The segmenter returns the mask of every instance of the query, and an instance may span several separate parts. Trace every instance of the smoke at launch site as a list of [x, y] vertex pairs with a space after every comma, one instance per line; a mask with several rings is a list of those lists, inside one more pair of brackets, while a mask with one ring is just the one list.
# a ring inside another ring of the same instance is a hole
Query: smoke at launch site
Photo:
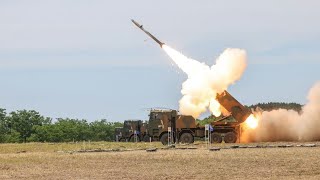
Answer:
[[[222, 113], [225, 115], [227, 113], [216, 100], [216, 94], [228, 89], [228, 86], [240, 79], [247, 65], [246, 52], [241, 49], [228, 48], [217, 58], [215, 64], [210, 67], [206, 64], [187, 57], [167, 45], [163, 45], [164, 50], [183, 72], [187, 73], [188, 79], [182, 85], [182, 97], [179, 103], [180, 113], [187, 115], [191, 115], [196, 118], [204, 112], [209, 110], [213, 115], [218, 116]], [[307, 98], [307, 102], [303, 107], [301, 112], [283, 109], [275, 110], [269, 112], [258, 109], [253, 111], [255, 117], [254, 121], [258, 121], [258, 126], [254, 128], [245, 128], [240, 141], [252, 142], [253, 141], [259, 142], [268, 141], [307, 141], [320, 140], [320, 82], [317, 82], [310, 90]]]
[[182, 85], [182, 89], [181, 92], [183, 96], [179, 102], [179, 108], [181, 113], [187, 115], [191, 115], [196, 118], [200, 116], [200, 114], [209, 110], [213, 115], [218, 116], [222, 113], [220, 112], [225, 112], [218, 102], [216, 100], [216, 94], [224, 91], [222, 90], [227, 90], [228, 86], [234, 83], [240, 79], [246, 67], [246, 52], [241, 49], [237, 49], [229, 48], [224, 51], [216, 60], [215, 64], [210, 67], [209, 65], [187, 57], [167, 45], [163, 45], [164, 50], [171, 58], [177, 65], [181, 70], [187, 74], [188, 78]]
[[307, 97], [307, 103], [302, 107], [302, 111], [298, 112], [291, 110], [287, 110], [283, 109], [275, 110], [269, 112], [265, 111], [257, 111], [256, 114], [259, 120], [259, 126], [255, 129], [250, 129], [246, 130], [243, 134], [243, 140], [250, 142], [251, 141], [256, 141], [260, 142], [263, 141], [311, 141], [320, 140], [320, 133], [319, 129], [320, 125], [320, 82], [317, 82], [310, 90]]

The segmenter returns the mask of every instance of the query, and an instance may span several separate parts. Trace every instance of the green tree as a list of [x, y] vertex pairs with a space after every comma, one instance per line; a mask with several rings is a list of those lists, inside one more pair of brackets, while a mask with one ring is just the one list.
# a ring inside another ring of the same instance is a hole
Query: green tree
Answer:
[[107, 122], [107, 120], [105, 119], [101, 119], [103, 120], [91, 122], [90, 125], [90, 129], [92, 133], [92, 140], [97, 141], [109, 141], [113, 140], [114, 132], [116, 126], [122, 126], [121, 124], [117, 123]]
[[65, 119], [59, 118], [57, 122], [52, 126], [53, 130], [52, 132], [58, 133], [56, 132], [59, 132], [60, 133], [62, 137], [62, 141], [68, 142], [71, 141], [75, 141], [90, 140], [91, 136], [91, 134], [89, 126], [86, 120], [71, 119], [67, 118]]
[[0, 142], [4, 142], [5, 141], [5, 137], [8, 132], [7, 124], [6, 119], [6, 111], [5, 109], [1, 109], [0, 107]]
[[40, 126], [51, 123], [51, 119], [50, 118], [46, 118], [42, 116], [37, 112], [33, 110], [28, 111], [26, 110], [19, 110], [15, 112], [11, 112], [9, 116], [8, 117], [8, 126], [11, 130], [12, 131], [13, 130], [19, 133], [19, 137], [20, 141], [26, 142], [29, 137], [35, 132], [35, 128], [36, 126]]
[[6, 110], [1, 108], [0, 109], [0, 120], [1, 122], [5, 119], [6, 115]]
[[54, 124], [47, 124], [45, 125], [39, 126], [35, 126], [35, 133], [30, 137], [30, 141], [47, 142], [61, 142], [65, 141], [64, 138], [63, 130], [58, 125]]
[[298, 112], [300, 112], [302, 110], [302, 106], [301, 104], [293, 103], [276, 102], [270, 102], [266, 103], [260, 103], [249, 106], [247, 107], [254, 109], [258, 107], [264, 110], [265, 111], [270, 111], [280, 109], [294, 110]]
[[109, 141], [113, 140], [114, 132], [115, 127], [122, 126], [121, 123], [108, 122], [104, 119], [96, 121], [89, 123], [85, 120], [71, 119], [67, 118], [65, 119], [59, 118], [55, 123], [51, 124], [41, 125], [43, 126], [36, 125], [34, 134], [32, 134], [28, 140], [30, 141], [49, 142], [60, 142], [81, 141], [85, 140], [100, 141]]

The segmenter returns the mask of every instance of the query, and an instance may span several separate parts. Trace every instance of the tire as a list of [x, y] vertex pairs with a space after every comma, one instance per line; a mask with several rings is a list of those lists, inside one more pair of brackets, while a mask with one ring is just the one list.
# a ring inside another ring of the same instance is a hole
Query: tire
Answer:
[[[149, 135], [145, 135], [143, 138], [144, 143], [145, 142], [149, 142], [150, 140], [150, 136]], [[151, 140], [152, 142], [152, 139]]]
[[180, 137], [179, 142], [187, 144], [192, 144], [194, 142], [194, 138], [192, 134], [187, 132], [183, 133]]
[[165, 133], [161, 136], [160, 140], [163, 145], [168, 145], [168, 133]]
[[233, 132], [229, 132], [225, 134], [224, 138], [224, 142], [227, 143], [235, 143], [237, 141], [237, 137], [235, 133]]
[[119, 142], [126, 142], [126, 139], [125, 138], [121, 138], [120, 137]]
[[[135, 142], [134, 135], [132, 135], [129, 140], [129, 142]], [[137, 142], [140, 142], [140, 139], [138, 135], [137, 138]]]
[[211, 136], [211, 143], [221, 143], [222, 142], [222, 138], [220, 134], [218, 133], [212, 133]]

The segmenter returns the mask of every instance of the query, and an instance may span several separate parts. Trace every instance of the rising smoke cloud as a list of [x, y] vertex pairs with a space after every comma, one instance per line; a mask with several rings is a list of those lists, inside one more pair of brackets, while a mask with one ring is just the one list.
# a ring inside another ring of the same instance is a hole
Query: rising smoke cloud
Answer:
[[268, 112], [255, 112], [259, 120], [259, 124], [257, 128], [253, 130], [247, 129], [243, 134], [242, 139], [247, 142], [256, 141], [260, 142], [263, 141], [311, 141], [320, 140], [320, 82], [317, 82], [310, 90], [307, 99], [307, 103], [303, 107], [301, 112], [297, 112], [292, 110], [287, 110], [283, 109], [275, 110]]
[[215, 64], [210, 67], [204, 63], [198, 61], [187, 57], [170, 47], [166, 45], [162, 45], [164, 50], [171, 58], [177, 65], [181, 70], [187, 74], [188, 78], [182, 85], [182, 89], [181, 92], [183, 96], [179, 102], [180, 110], [181, 113], [187, 115], [191, 115], [196, 118], [200, 116], [201, 113], [205, 112], [209, 109], [215, 116], [219, 116], [223, 110], [219, 103], [216, 100], [216, 94], [224, 91], [222, 90], [227, 90], [228, 86], [234, 83], [240, 79], [246, 67], [246, 52], [241, 49], [237, 49], [229, 48], [224, 51], [216, 60]]
[[[202, 113], [209, 109], [216, 117], [225, 112], [215, 98], [217, 93], [221, 93], [223, 90], [227, 90], [228, 86], [240, 79], [246, 67], [246, 51], [239, 49], [234, 49], [228, 48], [217, 58], [215, 64], [210, 67], [204, 63], [198, 61], [187, 57], [166, 45], [162, 45], [165, 51], [179, 67], [183, 71], [187, 74], [188, 78], [182, 85], [181, 92], [183, 96], [179, 102], [180, 106], [180, 113], [187, 115], [191, 115], [196, 118]], [[244, 125], [244, 131], [241, 136], [241, 142], [250, 142], [254, 141], [258, 142], [269, 141], [309, 141], [320, 140], [320, 81], [311, 88], [307, 97], [307, 103], [303, 107], [301, 112], [290, 110], [281, 109], [268, 112], [257, 108], [253, 113], [258, 122], [257, 128], [248, 128]]]

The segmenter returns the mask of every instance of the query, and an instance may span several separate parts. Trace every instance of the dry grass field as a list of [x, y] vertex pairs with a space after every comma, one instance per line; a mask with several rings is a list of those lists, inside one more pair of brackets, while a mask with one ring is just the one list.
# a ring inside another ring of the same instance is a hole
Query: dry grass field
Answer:
[[[0, 179], [320, 179], [320, 147], [261, 148], [222, 149], [219, 151], [208, 151], [204, 144], [199, 143], [194, 146], [198, 149], [159, 149], [155, 152], [146, 152], [143, 148], [156, 147], [164, 147], [159, 143], [109, 143], [105, 142], [87, 143], [81, 143], [69, 144], [65, 143], [57, 144], [38, 143], [16, 144], [0, 144]], [[96, 152], [84, 153], [72, 152], [73, 150], [88, 149], [95, 149], [97, 148], [118, 150], [110, 152]], [[225, 147], [225, 144], [215, 146]]]

